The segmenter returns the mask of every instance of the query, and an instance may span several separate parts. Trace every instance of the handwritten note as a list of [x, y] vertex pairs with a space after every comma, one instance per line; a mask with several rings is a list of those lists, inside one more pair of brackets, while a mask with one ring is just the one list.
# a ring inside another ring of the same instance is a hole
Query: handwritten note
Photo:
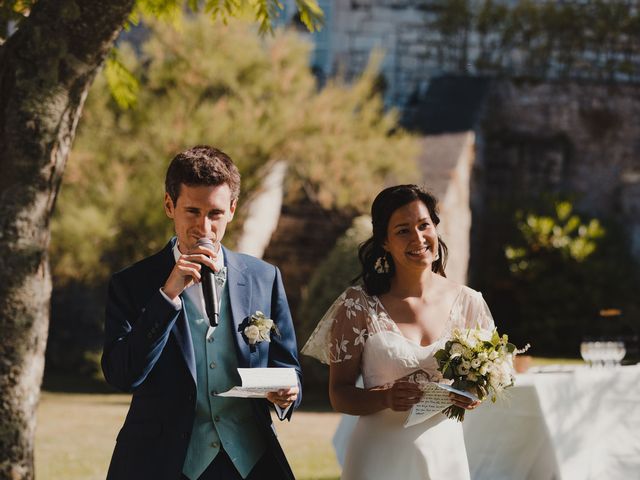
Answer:
[[422, 400], [413, 406], [407, 419], [404, 424], [405, 428], [415, 425], [424, 421], [442, 411], [452, 404], [448, 393], [453, 392], [465, 396], [473, 400], [477, 400], [476, 396], [468, 392], [456, 389], [447, 384], [443, 384], [432, 382], [422, 384], [423, 392]]
[[237, 368], [238, 372], [241, 378], [241, 386], [237, 386], [225, 392], [217, 394], [218, 396], [229, 397], [252, 398], [264, 398], [268, 392], [288, 389], [297, 386], [297, 376], [294, 368]]

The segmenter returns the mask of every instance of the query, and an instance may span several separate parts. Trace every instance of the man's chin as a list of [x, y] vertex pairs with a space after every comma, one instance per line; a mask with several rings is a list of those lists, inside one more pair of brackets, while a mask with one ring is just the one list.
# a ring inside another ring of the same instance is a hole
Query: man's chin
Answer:
[[178, 247], [179, 251], [183, 254], [186, 254], [194, 249], [196, 245], [197, 239], [193, 240], [189, 238], [185, 240], [178, 238]]

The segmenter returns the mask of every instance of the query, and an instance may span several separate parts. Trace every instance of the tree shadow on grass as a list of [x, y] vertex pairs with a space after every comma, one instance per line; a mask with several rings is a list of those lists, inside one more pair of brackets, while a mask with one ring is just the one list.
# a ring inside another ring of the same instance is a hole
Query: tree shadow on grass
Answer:
[[103, 379], [77, 373], [69, 372], [45, 371], [41, 389], [48, 392], [63, 393], [74, 393], [117, 394], [122, 393], [109, 385]]

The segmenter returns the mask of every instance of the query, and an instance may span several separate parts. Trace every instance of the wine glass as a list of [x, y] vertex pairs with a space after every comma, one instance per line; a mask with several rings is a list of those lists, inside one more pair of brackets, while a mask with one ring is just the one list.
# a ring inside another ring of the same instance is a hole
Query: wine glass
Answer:
[[624, 341], [617, 341], [612, 343], [614, 343], [614, 348], [613, 357], [615, 364], [616, 365], [620, 366], [626, 354], [626, 349]]
[[587, 340], [583, 340], [580, 345], [580, 352], [582, 359], [586, 362], [589, 367], [593, 367], [593, 346], [594, 348], [593, 342]]

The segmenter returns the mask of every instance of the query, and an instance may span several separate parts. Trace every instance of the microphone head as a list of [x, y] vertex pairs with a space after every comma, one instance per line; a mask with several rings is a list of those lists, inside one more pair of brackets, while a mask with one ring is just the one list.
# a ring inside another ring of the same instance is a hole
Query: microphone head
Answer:
[[197, 245], [202, 246], [209, 247], [213, 249], [215, 248], [214, 241], [206, 237], [204, 237], [197, 240]]

